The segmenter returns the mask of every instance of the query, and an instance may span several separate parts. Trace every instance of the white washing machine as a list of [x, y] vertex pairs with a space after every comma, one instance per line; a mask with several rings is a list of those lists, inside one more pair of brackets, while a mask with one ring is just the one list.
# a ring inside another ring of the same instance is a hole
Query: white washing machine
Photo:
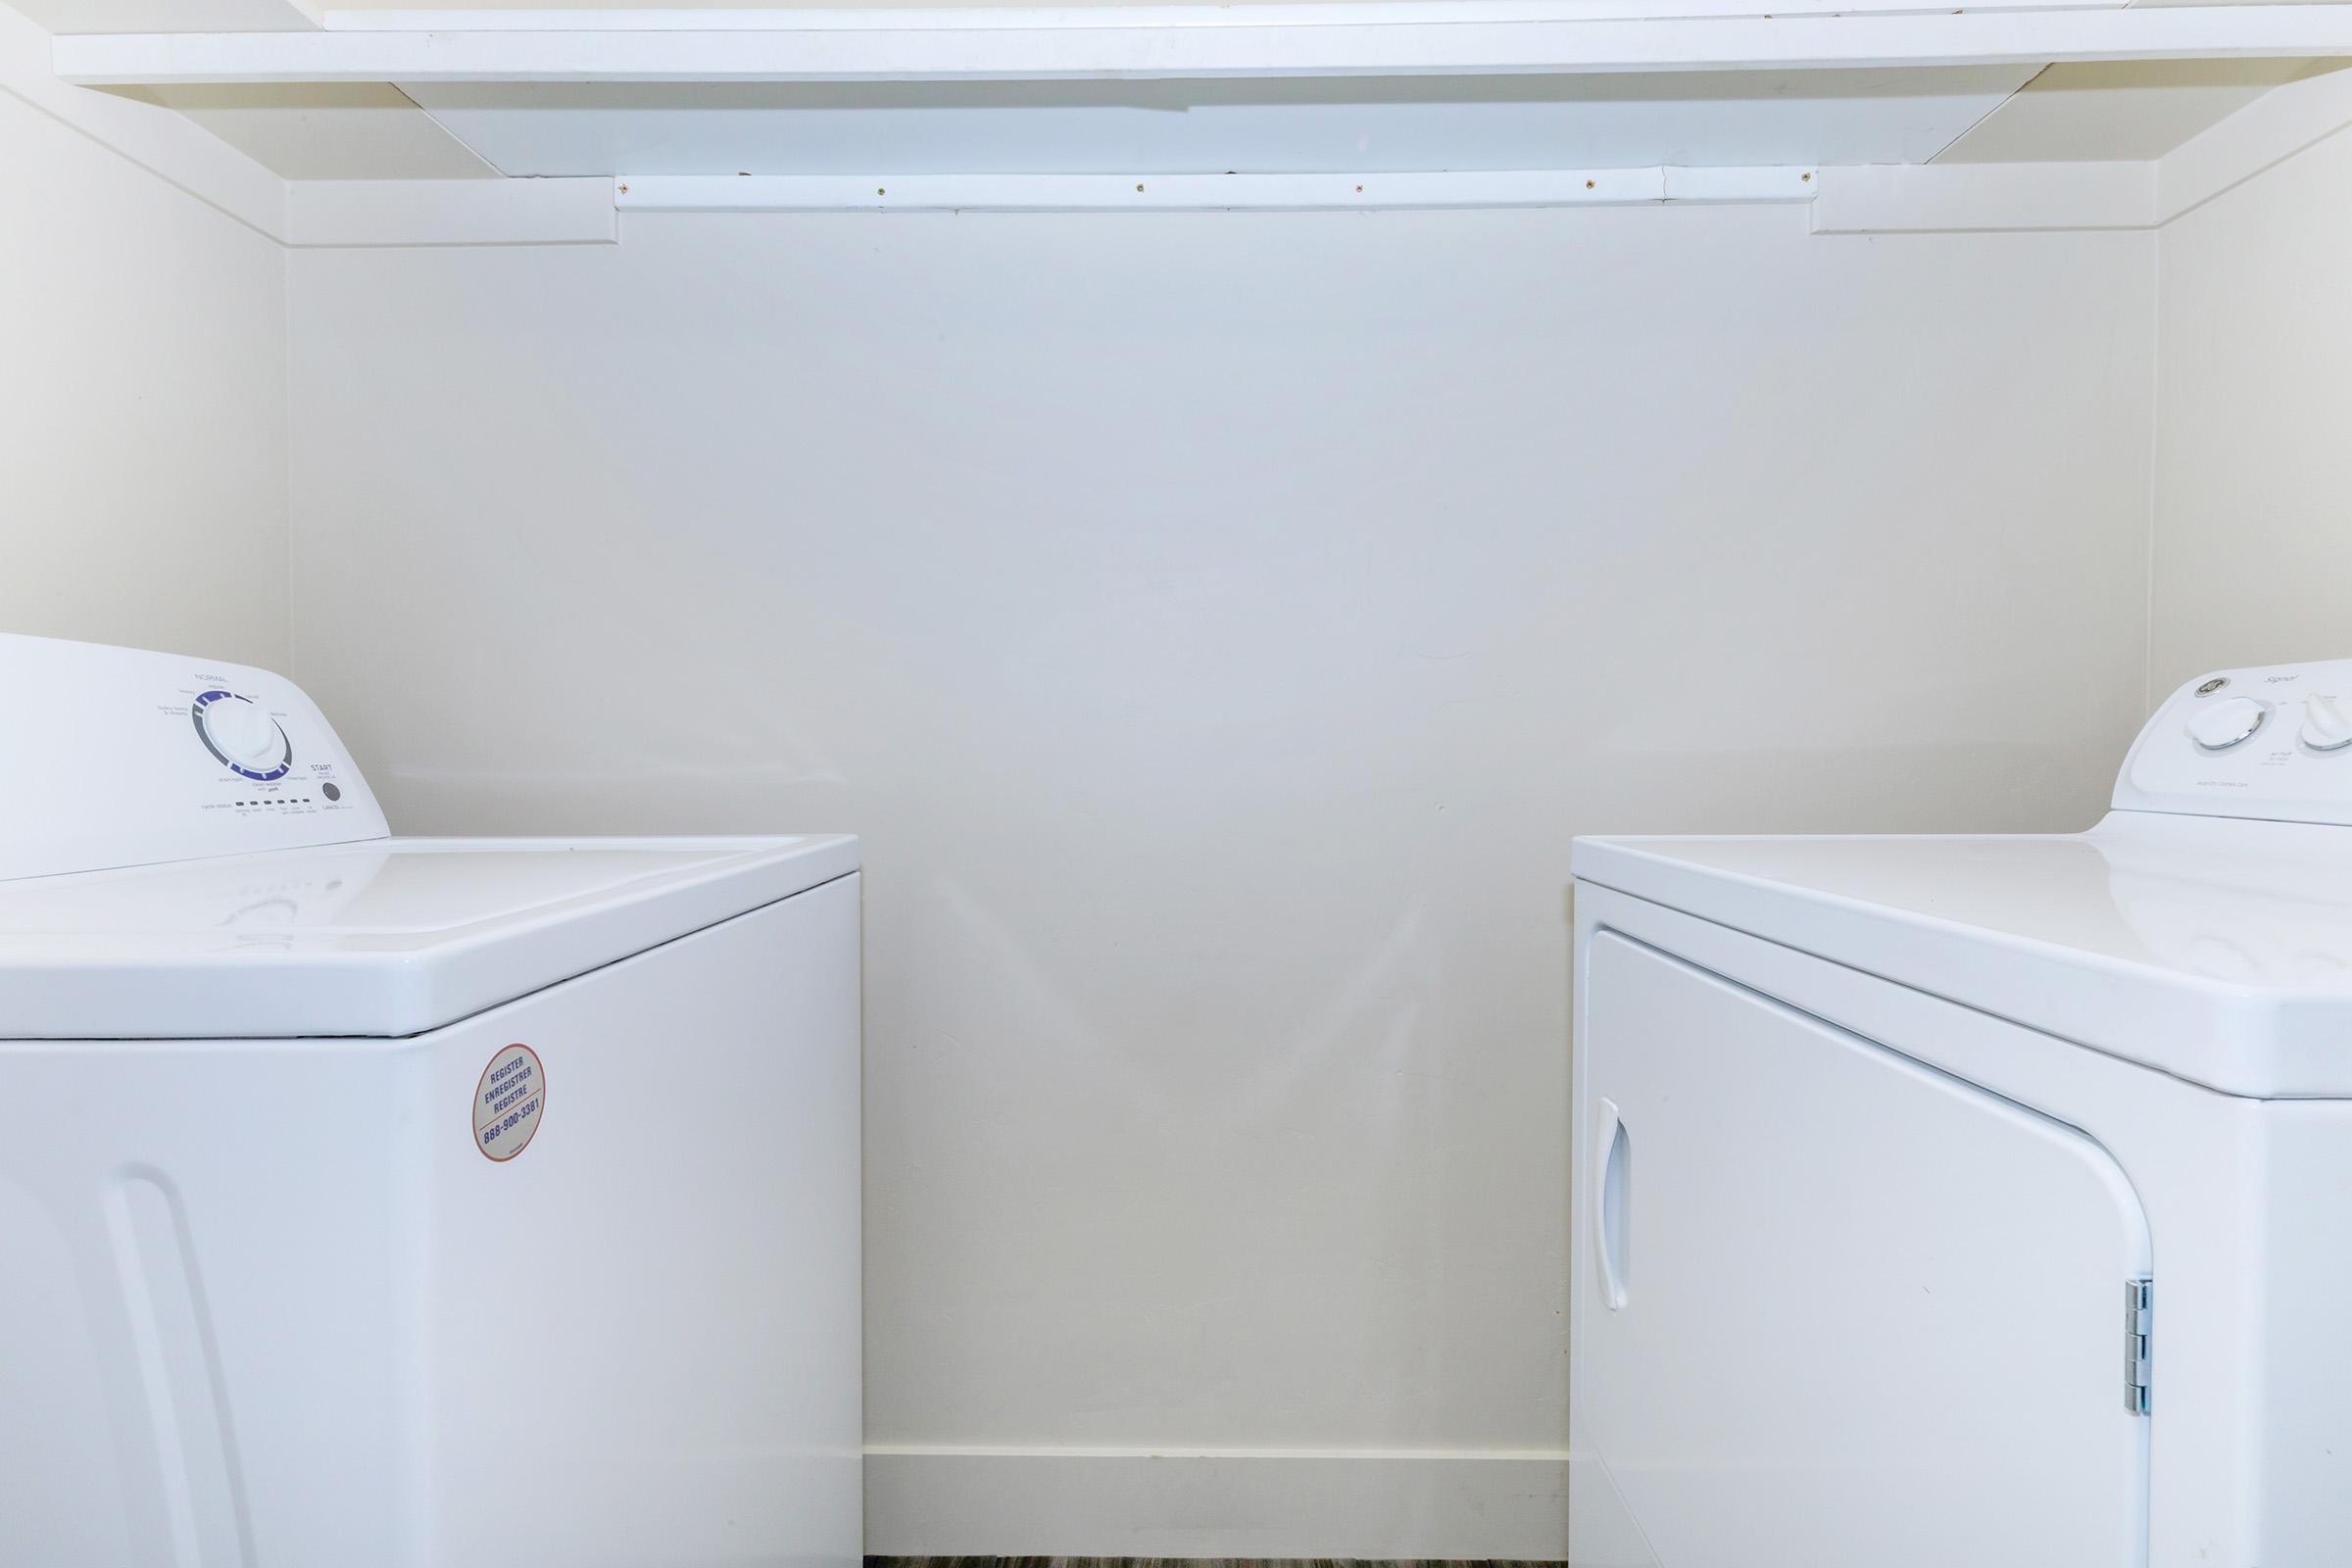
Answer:
[[311, 701], [270, 672], [161, 655], [7, 636], [0, 658], [15, 746], [0, 779], [0, 1560], [14, 1568], [400, 1568], [854, 1564], [860, 1554], [858, 858], [853, 838], [442, 840], [391, 838], [367, 783]]
[[1579, 1568], [2318, 1568], [2352, 1561], [2352, 661], [2214, 673], [2171, 696], [2130, 752], [2107, 817], [2087, 833], [2062, 836], [1592, 839], [1577, 844], [1572, 1439], [1580, 1455], [1571, 1554]]

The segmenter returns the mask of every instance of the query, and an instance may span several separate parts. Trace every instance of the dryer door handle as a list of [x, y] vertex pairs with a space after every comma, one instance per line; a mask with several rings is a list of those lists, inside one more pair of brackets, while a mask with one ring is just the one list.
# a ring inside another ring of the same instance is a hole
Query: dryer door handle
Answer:
[[1630, 1281], [1630, 1235], [1633, 1152], [1629, 1131], [1617, 1104], [1604, 1098], [1599, 1101], [1592, 1221], [1602, 1300], [1612, 1312], [1627, 1305]]

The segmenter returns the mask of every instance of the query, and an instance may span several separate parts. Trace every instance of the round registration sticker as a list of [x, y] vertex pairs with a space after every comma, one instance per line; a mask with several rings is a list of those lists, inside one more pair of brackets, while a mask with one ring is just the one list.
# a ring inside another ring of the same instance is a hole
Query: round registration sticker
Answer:
[[545, 1099], [544, 1071], [539, 1058], [529, 1047], [518, 1043], [507, 1046], [490, 1059], [477, 1085], [473, 1110], [474, 1137], [478, 1148], [490, 1160], [504, 1162], [520, 1153], [537, 1131]]

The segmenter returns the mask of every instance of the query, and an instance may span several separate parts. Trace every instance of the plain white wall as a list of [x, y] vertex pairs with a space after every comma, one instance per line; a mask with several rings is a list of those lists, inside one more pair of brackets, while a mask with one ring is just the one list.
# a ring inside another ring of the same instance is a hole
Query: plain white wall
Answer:
[[[2075, 828], [2093, 818], [2141, 713], [2154, 245], [2144, 234], [1812, 239], [1797, 209], [1316, 215], [631, 218], [618, 249], [305, 252], [291, 258], [295, 669], [342, 725], [403, 831], [858, 830], [867, 854], [868, 1429], [877, 1459], [871, 1549], [1560, 1556], [1555, 1461], [1564, 1443], [1568, 839], [1579, 831]], [[1203, 1486], [1143, 1453], [1232, 1449]], [[1314, 1539], [1308, 1513], [1361, 1508], [1357, 1535]]]
[[[0, 569], [0, 630], [157, 647], [241, 662], [280, 665], [286, 657], [286, 458], [284, 254], [278, 246], [0, 89], [0, 145], [9, 174], [6, 220], [0, 221], [0, 514], [8, 555]], [[0, 49], [47, 36], [0, 6]]]
[[2343, 590], [2352, 580], [2352, 134], [2339, 133], [2170, 224], [2161, 234], [2160, 372], [2149, 663], [2154, 696], [2208, 668], [2352, 656], [2352, 619]]

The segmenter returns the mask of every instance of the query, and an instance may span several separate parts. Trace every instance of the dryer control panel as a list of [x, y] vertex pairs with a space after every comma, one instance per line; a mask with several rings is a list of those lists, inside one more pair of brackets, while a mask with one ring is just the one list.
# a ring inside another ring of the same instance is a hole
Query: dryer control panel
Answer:
[[6, 691], [14, 765], [0, 771], [0, 880], [382, 838], [388, 827], [368, 784], [318, 708], [293, 684], [263, 669], [170, 655], [14, 635], [0, 635], [0, 690]]
[[2120, 809], [2352, 825], [2352, 660], [2216, 671], [2185, 683], [2168, 699], [2143, 729], [2126, 760], [2112, 802]]

